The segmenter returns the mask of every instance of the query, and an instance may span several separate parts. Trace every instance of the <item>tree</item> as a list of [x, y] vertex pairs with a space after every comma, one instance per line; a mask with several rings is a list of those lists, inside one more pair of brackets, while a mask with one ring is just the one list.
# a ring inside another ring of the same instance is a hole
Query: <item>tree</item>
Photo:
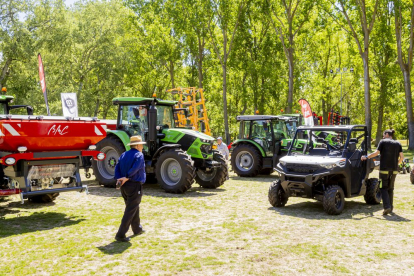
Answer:
[[[414, 4], [412, 0], [408, 1], [390, 1], [389, 7], [394, 7], [395, 27], [396, 40], [397, 44], [398, 61], [404, 80], [405, 100], [406, 106], [408, 130], [409, 150], [414, 150], [414, 122], [412, 102], [411, 81], [410, 73], [412, 69], [414, 40]], [[408, 49], [402, 50], [408, 46]]]

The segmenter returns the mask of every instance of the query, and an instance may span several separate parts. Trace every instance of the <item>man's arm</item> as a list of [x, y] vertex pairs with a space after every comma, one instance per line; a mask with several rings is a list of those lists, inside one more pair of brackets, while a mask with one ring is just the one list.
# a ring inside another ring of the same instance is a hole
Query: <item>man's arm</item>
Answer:
[[362, 161], [366, 161], [365, 160], [373, 158], [379, 155], [380, 153], [381, 152], [377, 149], [376, 151], [366, 156], [362, 156], [361, 159]]
[[401, 164], [404, 159], [404, 156], [402, 151], [401, 153], [400, 151], [399, 156], [398, 164]]

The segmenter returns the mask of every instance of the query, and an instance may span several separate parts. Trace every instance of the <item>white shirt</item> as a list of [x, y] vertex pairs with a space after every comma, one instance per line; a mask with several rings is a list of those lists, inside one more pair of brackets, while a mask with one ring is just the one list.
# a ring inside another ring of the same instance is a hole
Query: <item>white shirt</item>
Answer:
[[217, 144], [217, 150], [224, 156], [225, 160], [228, 160], [229, 158], [229, 151], [227, 146], [223, 141], [221, 144]]

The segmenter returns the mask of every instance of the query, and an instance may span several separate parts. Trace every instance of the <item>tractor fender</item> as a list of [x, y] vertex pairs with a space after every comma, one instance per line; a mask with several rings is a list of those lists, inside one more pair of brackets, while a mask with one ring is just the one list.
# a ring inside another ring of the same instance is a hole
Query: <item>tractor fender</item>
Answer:
[[266, 154], [261, 145], [254, 141], [247, 139], [238, 139], [232, 143], [232, 147], [237, 147], [237, 145], [242, 144], [251, 144], [255, 146], [260, 152], [262, 156], [262, 157], [266, 157]]
[[158, 148], [154, 155], [153, 155], [152, 159], [152, 163], [154, 164], [158, 158], [165, 149], [174, 148], [181, 148], [181, 145], [179, 144], [166, 144], [162, 146], [163, 147]]
[[125, 152], [126, 151], [130, 150], [130, 146], [127, 144], [130, 142], [130, 138], [126, 132], [121, 130], [111, 130], [107, 129], [107, 136], [114, 136], [121, 140], [125, 148]]

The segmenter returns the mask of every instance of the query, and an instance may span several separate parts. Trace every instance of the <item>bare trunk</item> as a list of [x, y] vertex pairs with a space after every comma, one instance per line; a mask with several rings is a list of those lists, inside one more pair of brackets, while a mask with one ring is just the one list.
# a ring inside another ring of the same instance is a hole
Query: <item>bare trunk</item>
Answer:
[[198, 41], [199, 45], [198, 50], [199, 50], [198, 57], [198, 66], [197, 70], [198, 72], [199, 88], [203, 88], [203, 55], [204, 49], [203, 44], [200, 37], [198, 37]]
[[8, 57], [4, 66], [2, 70], [2, 72], [0, 76], [0, 87], [5, 86], [6, 81], [5, 81], [8, 74], [8, 70], [11, 63], [12, 62], [12, 58], [10, 57]]
[[405, 91], [406, 107], [407, 114], [408, 134], [409, 145], [408, 149], [413, 151], [414, 147], [414, 121], [413, 117], [412, 98], [411, 88], [410, 77], [410, 73], [408, 70], [404, 70], [403, 74], [404, 78], [404, 87]]
[[229, 126], [228, 122], [227, 105], [227, 83], [226, 76], [227, 78], [226, 71], [226, 59], [222, 67], [223, 71], [223, 102], [224, 116], [225, 130], [226, 142], [228, 145], [231, 141], [230, 142]]
[[369, 150], [371, 150], [371, 137], [372, 125], [371, 110], [370, 89], [369, 65], [368, 62], [368, 50], [366, 47], [366, 49], [362, 56], [364, 69], [364, 87], [365, 109], [365, 123], [367, 127], [368, 131], [368, 135], [367, 148]]
[[294, 84], [294, 68], [293, 53], [293, 49], [289, 49], [289, 57], [288, 61], [289, 67], [289, 82], [288, 101], [288, 105], [286, 111], [288, 113], [292, 113], [293, 96]]
[[[326, 125], [328, 124], [328, 114], [329, 110], [328, 109], [327, 104], [324, 98], [322, 98], [322, 108], [323, 124]], [[324, 95], [327, 93], [323, 92]]]
[[175, 88], [174, 77], [174, 65], [173, 61], [169, 61], [170, 65], [169, 63], [170, 67], [169, 65], [169, 70], [171, 81], [171, 83], [172, 87], [170, 88]]
[[97, 117], [98, 115], [100, 103], [99, 98], [96, 100], [96, 105], [94, 113], [94, 117]]

